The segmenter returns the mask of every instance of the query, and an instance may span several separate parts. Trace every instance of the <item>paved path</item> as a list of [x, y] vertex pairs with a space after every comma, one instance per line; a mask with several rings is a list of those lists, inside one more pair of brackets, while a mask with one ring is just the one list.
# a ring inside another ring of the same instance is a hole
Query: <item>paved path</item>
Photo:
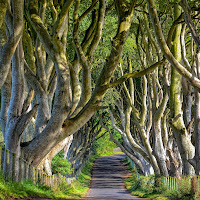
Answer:
[[128, 173], [127, 172], [125, 168], [121, 162], [120, 161], [126, 156], [123, 154], [117, 154], [119, 155], [115, 155], [102, 157], [96, 160], [93, 170], [93, 172], [90, 190], [88, 192], [86, 197], [81, 199], [94, 200], [127, 200], [131, 199], [136, 200], [142, 199], [140, 198], [131, 196], [127, 190], [125, 188], [123, 181], [124, 176]]
[[[127, 175], [127, 171], [125, 167], [121, 161], [126, 156], [123, 154], [119, 154], [117, 155], [107, 156], [99, 158], [96, 160], [94, 165], [92, 178], [90, 190], [88, 192], [86, 197], [80, 199], [85, 200], [142, 200], [142, 198], [136, 197], [131, 196], [127, 190], [126, 190], [123, 182], [123, 178]], [[24, 200], [49, 200], [51, 199], [39, 197], [26, 197], [28, 198], [24, 198]]]

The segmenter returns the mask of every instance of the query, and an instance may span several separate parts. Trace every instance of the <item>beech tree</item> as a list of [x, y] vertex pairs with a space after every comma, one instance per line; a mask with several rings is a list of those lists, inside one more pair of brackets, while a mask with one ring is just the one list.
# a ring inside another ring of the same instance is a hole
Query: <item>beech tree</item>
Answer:
[[[101, 71], [94, 89], [92, 89], [91, 68], [95, 51], [101, 39], [104, 19], [109, 6], [105, 0], [93, 1], [82, 11], [84, 2], [70, 0], [65, 2], [61, 1], [36, 1], [25, 1], [13, 1], [7, 6], [6, 17], [12, 10], [13, 14], [14, 28], [9, 32], [14, 33], [15, 43], [9, 53], [13, 52], [16, 49], [12, 64], [12, 90], [10, 101], [4, 97], [2, 104], [2, 121], [4, 124], [5, 148], [10, 150], [18, 155], [22, 152], [25, 159], [35, 166], [39, 166], [45, 157], [58, 145], [81, 128], [92, 116], [97, 110], [102, 109], [101, 103], [106, 92], [109, 87], [107, 87], [116, 68], [120, 60], [123, 48], [131, 26], [133, 11], [137, 1], [130, 2], [118, 0], [114, 1], [115, 5], [115, 14], [118, 20], [116, 35], [112, 40], [110, 54], [104, 61], [104, 66]], [[36, 118], [33, 140], [20, 144], [23, 131], [33, 116]], [[81, 24], [86, 17], [90, 18], [89, 25], [83, 32], [84, 36], [79, 38]], [[76, 51], [73, 59], [69, 59], [67, 48], [74, 48]], [[68, 47], [67, 35], [72, 32], [73, 46]], [[24, 77], [26, 78], [29, 93], [25, 96], [24, 90], [25, 84]], [[9, 60], [1, 54], [1, 58], [6, 60], [10, 66], [12, 55], [9, 54]], [[4, 85], [9, 91], [2, 97], [8, 96], [11, 86], [6, 83]], [[24, 30], [23, 47], [21, 37]], [[69, 26], [69, 22], [73, 22], [73, 26]], [[8, 107], [8, 114], [4, 112]], [[26, 23], [22, 20], [25, 16]], [[5, 74], [4, 77], [10, 77]]]

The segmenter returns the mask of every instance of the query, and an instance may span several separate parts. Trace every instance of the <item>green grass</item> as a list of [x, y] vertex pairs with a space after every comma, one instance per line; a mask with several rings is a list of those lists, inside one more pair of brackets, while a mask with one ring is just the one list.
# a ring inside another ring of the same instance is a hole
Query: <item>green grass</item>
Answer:
[[3, 176], [0, 172], [0, 199], [4, 199], [8, 200], [13, 198], [11, 197], [18, 198], [29, 196], [39, 196], [44, 197], [53, 198], [57, 195], [47, 187], [36, 185], [32, 185], [34, 184], [30, 181], [25, 181], [21, 183], [18, 183], [9, 181], [5, 181]]
[[[200, 186], [196, 185], [196, 190], [194, 194], [193, 190], [194, 192], [194, 185], [192, 188], [191, 183], [191, 177], [182, 177], [182, 179], [178, 181], [179, 186], [177, 190], [173, 191], [174, 190], [169, 190], [163, 183], [161, 180], [163, 178], [161, 177], [156, 180], [159, 181], [159, 185], [158, 183], [156, 187], [155, 184], [155, 176], [150, 176], [146, 177], [142, 176], [138, 179], [134, 172], [132, 170], [132, 175], [125, 180], [125, 184], [126, 188], [130, 191], [132, 195], [155, 200], [199, 200], [200, 198]], [[125, 162], [127, 163], [128, 169], [130, 169], [131, 171], [130, 165], [126, 160]]]
[[59, 186], [52, 189], [46, 186], [36, 185], [35, 185], [30, 181], [25, 181], [21, 183], [18, 183], [9, 181], [5, 181], [3, 176], [4, 175], [0, 174], [0, 199], [4, 200], [8, 200], [13, 198], [20, 198], [30, 196], [36, 196], [50, 198], [77, 198], [85, 196], [89, 188], [91, 177], [91, 171], [93, 166], [94, 160], [97, 158], [93, 156], [83, 169], [83, 170], [79, 177], [69, 186], [63, 181], [59, 184]]
[[154, 182], [155, 176], [153, 175], [147, 177], [143, 176], [140, 176], [140, 179], [138, 179], [130, 164], [130, 162], [126, 159], [123, 161], [126, 162], [128, 170], [133, 174], [129, 177], [124, 180], [126, 188], [130, 191], [132, 195], [150, 199], [159, 200], [165, 200], [169, 199], [165, 196], [164, 192], [166, 192], [167, 188], [162, 183], [159, 187], [155, 187], [154, 184]]
[[65, 182], [61, 182], [59, 186], [52, 189], [46, 186], [39, 185], [39, 184], [35, 185], [30, 181], [25, 181], [21, 183], [18, 183], [9, 181], [5, 181], [3, 176], [0, 172], [0, 199], [3, 200], [7, 200], [15, 198], [19, 198], [31, 196], [34, 197], [55, 198], [59, 199], [62, 198], [77, 198], [84, 197], [86, 194], [89, 188], [91, 179], [91, 173], [93, 166], [94, 162], [98, 157], [103, 156], [115, 154], [118, 154], [115, 152], [107, 152], [109, 153], [104, 153], [100, 155], [93, 155], [83, 169], [81, 173], [78, 177], [77, 180], [73, 181], [72, 185], [68, 186]]
[[3, 176], [4, 175], [0, 174], [0, 199], [3, 200], [7, 200], [15, 198], [19, 198], [31, 196], [34, 197], [58, 198], [78, 198], [84, 196], [89, 188], [90, 176], [83, 173], [81, 175], [81, 179], [77, 180], [74, 181], [72, 185], [68, 186], [67, 185], [64, 181], [60, 183], [58, 187], [54, 187], [52, 190], [50, 187], [39, 185], [40, 184], [35, 185], [30, 181], [25, 181], [21, 183], [13, 182], [9, 181], [5, 181]]

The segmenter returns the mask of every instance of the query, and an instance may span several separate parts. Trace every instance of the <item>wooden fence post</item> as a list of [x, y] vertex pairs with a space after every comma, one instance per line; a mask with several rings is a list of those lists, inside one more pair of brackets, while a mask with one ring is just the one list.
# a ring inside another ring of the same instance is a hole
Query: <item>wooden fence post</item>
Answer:
[[35, 171], [35, 167], [32, 167], [32, 174], [33, 184], [35, 185], [36, 184]]
[[44, 174], [44, 185], [47, 185], [47, 176], [48, 175]]
[[39, 178], [38, 179], [39, 174], [38, 173], [38, 169], [36, 169], [35, 174], [36, 179], [35, 177], [36, 184], [38, 182]]
[[48, 176], [49, 188], [51, 185], [51, 176]]
[[16, 154], [15, 153], [11, 153], [12, 155], [12, 172], [11, 170], [12, 175], [11, 176], [13, 181], [17, 181], [16, 178], [17, 180], [16, 173]]
[[49, 186], [49, 175], [47, 175], [47, 186]]
[[4, 159], [4, 163], [3, 172], [6, 180], [8, 178], [9, 170], [9, 150], [8, 149], [3, 153], [5, 154]]
[[52, 177], [52, 188], [57, 186], [56, 185], [55, 179], [56, 179], [54, 174]]
[[30, 164], [28, 164], [28, 169], [29, 167], [28, 174], [28, 178], [29, 180], [33, 180], [32, 175], [32, 168]]
[[23, 179], [23, 169], [24, 171], [22, 164], [22, 158], [19, 158], [19, 171], [18, 180], [20, 183]]
[[25, 161], [24, 160], [25, 172], [25, 179], [27, 180], [29, 177], [29, 166], [27, 162]]
[[193, 194], [193, 196], [198, 188], [197, 179], [197, 178], [193, 176], [191, 179], [191, 194]]
[[51, 180], [51, 187], [52, 189], [55, 185], [54, 184], [54, 175], [52, 175]]
[[44, 175], [44, 184], [46, 187], [47, 183], [47, 177], [45, 173]]
[[42, 171], [43, 183], [44, 186], [45, 184], [45, 175]]
[[48, 185], [50, 188], [51, 182], [50, 184], [51, 179], [50, 181], [51, 177], [52, 176], [48, 176]]
[[0, 172], [2, 168], [2, 147], [0, 145]]
[[42, 184], [42, 173], [40, 169], [39, 172], [39, 183]]

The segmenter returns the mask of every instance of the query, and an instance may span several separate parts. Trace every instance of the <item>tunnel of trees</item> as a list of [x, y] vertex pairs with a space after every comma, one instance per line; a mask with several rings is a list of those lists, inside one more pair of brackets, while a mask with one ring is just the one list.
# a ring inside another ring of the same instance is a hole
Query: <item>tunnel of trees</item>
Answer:
[[111, 140], [119, 146], [126, 155], [132, 159], [144, 175], [154, 174], [163, 176], [200, 175], [200, 35], [200, 2], [196, 0], [67, 0], [0, 0], [0, 71], [1, 105], [0, 122], [5, 144], [5, 148], [27, 160], [31, 164], [51, 174], [51, 161], [60, 151], [64, 149], [64, 157], [70, 161], [76, 172], [80, 171], [82, 166], [90, 155], [92, 143], [102, 137], [105, 132], [109, 133]]

